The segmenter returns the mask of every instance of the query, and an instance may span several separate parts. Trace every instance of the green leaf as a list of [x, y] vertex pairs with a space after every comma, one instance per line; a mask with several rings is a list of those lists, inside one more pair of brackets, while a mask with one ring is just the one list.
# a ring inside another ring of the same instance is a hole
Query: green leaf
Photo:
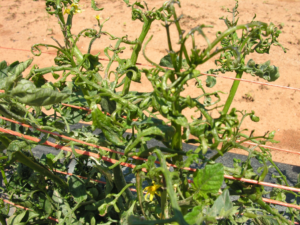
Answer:
[[207, 87], [211, 88], [215, 86], [216, 82], [216, 78], [212, 76], [207, 76], [206, 83], [206, 87]]
[[160, 60], [160, 61], [159, 65], [164, 67], [173, 68], [174, 68], [172, 62], [172, 60], [170, 54], [169, 54], [165, 56]]
[[98, 209], [100, 216], [105, 216], [107, 212], [107, 211], [109, 208], [110, 207], [111, 209], [112, 206], [106, 203], [105, 203], [101, 205]]
[[0, 87], [1, 90], [5, 90], [7, 92], [12, 88], [14, 83], [17, 79], [17, 76], [15, 75], [11, 75], [10, 73], [10, 76], [5, 77], [1, 80]]
[[[0, 85], [0, 89], [3, 89], [3, 87], [8, 86], [10, 86], [9, 83], [14, 81], [16, 79], [21, 75], [21, 73], [25, 71], [25, 69], [29, 67], [33, 60], [34, 59], [30, 59], [24, 62], [20, 63], [17, 61], [8, 66], [7, 65], [6, 61], [2, 61], [0, 64], [0, 79], [2, 79], [7, 78], [5, 81], [3, 79]], [[12, 77], [9, 79], [6, 77]]]
[[[160, 61], [159, 65], [164, 67], [173, 68], [174, 68], [173, 65], [172, 60], [170, 54], [169, 54], [165, 56], [160, 60]], [[182, 59], [182, 68], [184, 69], [188, 69], [189, 66], [188, 65], [186, 59]], [[177, 65], [179, 62], [179, 58], [177, 55], [176, 60]]]
[[72, 141], [68, 144], [70, 144], [72, 152], [73, 153], [75, 157], [79, 157], [83, 155], [81, 154], [76, 152], [76, 151], [74, 147], [74, 142]]
[[131, 80], [136, 82], [140, 82], [141, 76], [141, 72], [136, 65], [132, 63], [131, 59], [128, 59], [124, 60], [119, 60], [119, 65], [117, 69], [118, 73], [123, 74], [127, 73], [126, 74], [126, 76], [130, 78]]
[[204, 220], [203, 215], [202, 211], [203, 212], [202, 206], [195, 206], [197, 207], [193, 207], [192, 211], [188, 213], [184, 216], [184, 218], [187, 223], [192, 225], [196, 225], [201, 224]]
[[129, 216], [134, 215], [133, 211], [135, 206], [135, 202], [136, 203], [135, 201], [128, 210], [123, 212], [120, 219], [120, 224], [125, 225], [129, 225], [128, 220]]
[[29, 147], [24, 144], [24, 142], [18, 143], [17, 141], [13, 141], [9, 146], [7, 149], [7, 154], [8, 152], [9, 159], [13, 161], [16, 160], [37, 172], [44, 175], [51, 179], [62, 187], [62, 188], [67, 187], [67, 185], [62, 179], [55, 175], [47, 169], [31, 159], [32, 158], [27, 157], [25, 154], [18, 150], [21, 148], [24, 149], [22, 148]]
[[95, 105], [92, 110], [92, 112], [93, 126], [97, 128], [101, 129], [108, 141], [109, 141], [115, 145], [120, 146], [126, 143], [125, 142], [125, 141], [123, 137], [122, 138], [121, 130], [118, 130], [118, 128], [114, 126], [114, 125], [109, 117], [103, 114], [97, 107], [97, 105]]
[[7, 148], [7, 154], [9, 158], [9, 160], [12, 160], [14, 156], [14, 153], [21, 150], [25, 150], [25, 149], [27, 150], [31, 148], [28, 145], [28, 144], [24, 141], [15, 140], [11, 142]]
[[51, 203], [46, 196], [42, 194], [43, 195], [39, 195], [39, 204], [43, 209], [44, 214], [46, 218], [47, 218], [51, 215], [53, 211], [53, 207], [52, 207]]
[[7, 69], [7, 62], [5, 61], [1, 61], [0, 64], [0, 76], [1, 78], [3, 73], [1, 71], [5, 69], [6, 67]]
[[171, 120], [175, 122], [177, 124], [184, 127], [188, 127], [189, 124], [187, 118], [185, 116], [181, 115], [182, 116], [179, 116], [175, 118], [172, 117]]
[[220, 163], [215, 163], [217, 164], [210, 165], [206, 165], [204, 169], [200, 169], [195, 172], [194, 175], [194, 185], [195, 185], [197, 189], [204, 193], [217, 193], [221, 187], [224, 179], [224, 169], [222, 164]]
[[98, 55], [87, 54], [86, 53], [83, 57], [85, 61], [84, 60], [83, 66], [84, 64], [85, 69], [89, 70], [93, 70], [100, 67], [101, 65], [100, 61], [99, 63]]
[[116, 109], [116, 102], [109, 99], [109, 97], [103, 96], [101, 99], [101, 100], [100, 104], [103, 111], [106, 112], [110, 113], [111, 115]]
[[237, 208], [233, 206], [232, 202], [230, 198], [228, 189], [227, 189], [223, 191], [223, 192], [216, 200], [213, 205], [208, 211], [208, 216], [211, 217], [215, 217], [220, 216], [218, 217], [223, 217], [227, 218], [227, 217], [232, 215], [236, 213], [237, 212]]
[[30, 106], [40, 106], [51, 105], [56, 104], [61, 102], [65, 99], [69, 97], [69, 94], [64, 93], [56, 91], [49, 87], [43, 88], [36, 88], [34, 84], [31, 82], [27, 80], [24, 79], [17, 83], [19, 84], [11, 91], [11, 96], [15, 98], [20, 102]]
[[75, 201], [78, 203], [83, 201], [87, 199], [88, 196], [87, 196], [85, 184], [81, 179], [74, 175], [72, 175], [69, 180], [68, 182], [69, 188], [69, 190], [73, 196]]
[[99, 193], [97, 189], [98, 188], [90, 188], [89, 190], [88, 188], [88, 193], [92, 195], [95, 200], [98, 196], [99, 194]]
[[30, 59], [17, 65], [14, 69], [14, 74], [17, 76], [21, 75], [21, 73], [25, 71], [31, 64], [33, 60], [33, 59], [34, 58]]
[[66, 151], [62, 150], [58, 153], [60, 154], [57, 154], [52, 160], [54, 164], [55, 162], [56, 164], [57, 160], [65, 158], [64, 152]]
[[[1, 73], [1, 77], [2, 75], [6, 75], [4, 76], [7, 77], [9, 72], [12, 74], [14, 70], [14, 69], [19, 63], [19, 61], [16, 61], [14, 62], [8, 66], [2, 69]], [[4, 67], [4, 64], [1, 65]]]
[[92, 8], [96, 11], [101, 11], [105, 8], [98, 8], [96, 5], [95, 0], [92, 0], [91, 4]]
[[37, 144], [40, 145], [41, 145], [47, 141], [50, 135], [51, 134], [44, 134], [44, 135]]
[[[175, 133], [176, 132], [174, 127], [166, 125], [165, 124], [162, 120], [151, 117], [148, 117], [148, 118], [142, 121], [138, 122], [132, 122], [132, 126], [133, 125], [139, 126], [148, 125], [143, 127], [143, 132], [147, 129], [145, 128], [154, 128], [157, 130], [152, 130], [148, 129], [148, 135], [154, 134], [157, 135], [155, 138], [160, 140], [161, 138], [159, 137], [161, 137], [166, 141], [170, 139]], [[156, 129], [158, 128], [159, 130]]]
[[62, 204], [63, 202], [63, 198], [57, 189], [54, 189], [52, 197], [52, 200], [57, 203]]
[[28, 211], [23, 211], [23, 212], [17, 215], [13, 215], [9, 218], [7, 222], [8, 222], [8, 225], [16, 225], [20, 224], [20, 225], [22, 224], [23, 225], [27, 224], [30, 220], [36, 217], [37, 217], [41, 216], [36, 212], [27, 210]]
[[52, 71], [52, 75], [54, 79], [58, 79], [60, 76], [60, 75], [53, 72]]
[[250, 117], [253, 122], [259, 122], [260, 118], [258, 116], [252, 115]]
[[250, 73], [252, 74], [250, 75], [255, 75], [266, 80], [270, 82], [277, 80], [280, 76], [278, 67], [274, 66], [275, 65], [270, 65], [270, 61], [260, 64], [257, 64], [253, 61], [255, 60], [250, 59], [247, 64], [247, 66], [245, 72]]

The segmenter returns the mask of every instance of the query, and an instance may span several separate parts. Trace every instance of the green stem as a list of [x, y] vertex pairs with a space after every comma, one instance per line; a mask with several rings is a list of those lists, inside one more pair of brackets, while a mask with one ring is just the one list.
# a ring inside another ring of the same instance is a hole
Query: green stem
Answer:
[[[131, 56], [131, 63], [135, 65], [137, 61], [139, 53], [140, 52], [142, 48], [142, 44], [148, 32], [149, 31], [153, 20], [150, 19], [145, 16], [144, 19], [144, 24], [142, 29], [142, 33], [140, 35], [138, 39], [138, 42], [135, 47]], [[124, 86], [122, 92], [122, 96], [128, 94], [130, 86], [131, 80], [129, 76], [126, 76]]]
[[[178, 33], [180, 37], [183, 33], [183, 32], [180, 26], [179, 21], [177, 17], [177, 16], [174, 6], [172, 6], [172, 13], [174, 17], [174, 19], [178, 32]], [[184, 44], [182, 49], [184, 53], [186, 61], [189, 66], [191, 66], [190, 61], [185, 45]]]
[[[127, 186], [126, 180], [125, 179], [120, 165], [119, 165], [114, 168], [113, 169], [114, 178], [114, 182], [118, 191], [124, 193], [122, 195], [124, 198], [127, 206], [129, 206], [129, 204], [134, 198], [132, 193], [128, 188], [124, 190], [126, 191], [122, 190]], [[115, 154], [114, 153], [112, 158], [119, 160], [119, 159], [118, 155]]]
[[286, 177], [277, 166], [269, 156], [268, 159], [269, 161], [276, 170], [281, 176], [284, 181], [286, 186], [290, 186], [287, 181]]
[[[4, 182], [6, 187], [8, 187], [8, 183], [5, 173], [4, 168], [1, 166], [0, 168], [2, 176]], [[6, 159], [9, 157], [5, 156], [0, 158], [1, 160]]]
[[58, 67], [50, 66], [52, 67], [47, 67], [40, 69], [36, 69], [31, 72], [33, 73], [31, 73], [26, 77], [24, 78], [28, 80], [30, 79], [30, 78], [36, 74], [38, 74], [42, 75], [47, 74], [53, 72], [69, 70], [73, 70], [73, 68], [64, 66], [60, 66]]
[[275, 216], [279, 217], [282, 222], [284, 221], [286, 225], [287, 224], [291, 224], [290, 222], [275, 210], [274, 210], [267, 204], [263, 201], [261, 197], [258, 198], [256, 194], [253, 194], [248, 196], [251, 201], [252, 199], [252, 201], [257, 203], [258, 204], [269, 213]]
[[217, 44], [221, 42], [221, 40], [227, 36], [240, 29], [244, 29], [246, 30], [250, 28], [257, 27], [261, 27], [262, 29], [263, 30], [267, 28], [268, 26], [268, 24], [262, 22], [254, 21], [256, 22], [247, 23], [249, 24], [244, 24], [232, 27], [228, 29], [219, 35], [211, 44], [211, 45], [200, 55], [204, 57], [200, 57], [201, 59], [206, 56], [210, 54], [209, 53]]
[[[72, 35], [69, 28], [68, 30], [63, 16], [62, 10], [60, 10], [57, 14], [57, 15], [59, 19], [62, 32], [65, 38], [65, 40], [70, 40], [73, 44], [74, 42], [74, 38], [73, 40]], [[82, 61], [83, 57], [83, 55], [80, 51], [77, 46], [74, 46], [74, 55], [77, 61], [78, 62]], [[69, 27], [70, 28], [71, 28], [70, 24]], [[66, 46], [67, 48], [67, 45]]]
[[[145, 217], [146, 215], [144, 208], [144, 204], [143, 206], [144, 200], [142, 184], [143, 180], [141, 176], [141, 172], [139, 170], [136, 174], [136, 183], [137, 197], [140, 204], [140, 207], [142, 212]], [[142, 164], [142, 162], [141, 160], [139, 164]]]
[[176, 132], [172, 139], [172, 146], [171, 144], [172, 149], [179, 151], [183, 150], [182, 149], [182, 143], [181, 130], [181, 126], [177, 124], [174, 122], [172, 122], [172, 126], [176, 129]]
[[[235, 80], [233, 83], [233, 84], [230, 91], [229, 95], [227, 99], [224, 107], [222, 112], [224, 115], [227, 114], [231, 105], [237, 90], [240, 82], [240, 80]], [[242, 77], [243, 71], [238, 71], [236, 75], [236, 78], [240, 79]]]
[[[228, 142], [224, 144], [224, 147], [223, 145], [221, 150], [220, 150], [223, 154], [223, 155], [227, 152], [233, 148], [234, 148], [234, 144], [233, 146], [231, 142]], [[218, 152], [219, 153], [217, 153], [208, 160], [214, 161], [219, 157], [222, 155]]]
[[161, 164], [161, 167], [158, 167], [157, 170], [161, 172], [163, 174], [165, 181], [166, 186], [167, 188], [167, 192], [169, 196], [172, 207], [173, 212], [177, 222], [182, 225], [188, 225], [188, 224], [184, 219], [179, 206], [178, 202], [176, 198], [176, 194], [174, 191], [172, 181], [169, 170], [168, 170], [165, 159], [163, 155], [160, 150], [155, 150], [154, 152], [157, 156], [158, 157]]
[[[105, 78], [108, 78], [109, 70], [112, 64], [115, 60], [116, 56], [117, 56], [115, 52], [108, 64], [105, 70]], [[119, 39], [116, 43], [114, 48], [117, 49], [118, 49], [122, 41], [122, 39]]]

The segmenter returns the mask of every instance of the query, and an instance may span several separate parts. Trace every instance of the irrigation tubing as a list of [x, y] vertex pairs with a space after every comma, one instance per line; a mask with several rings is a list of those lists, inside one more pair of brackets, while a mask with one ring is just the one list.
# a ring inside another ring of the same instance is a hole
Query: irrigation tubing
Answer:
[[[246, 80], [246, 79], [233, 78], [225, 76], [213, 74], [200, 73], [202, 74], [200, 75], [217, 77], [225, 79], [236, 80], [240, 81], [245, 82], [268, 86], [275, 87], [292, 90], [299, 91], [300, 91], [300, 89], [299, 88], [291, 87], [284, 86], [271, 84], [262, 82]], [[31, 50], [21, 49], [12, 48], [2, 47], [0, 46], [1, 49], [11, 50], [24, 51], [31, 52]], [[136, 63], [136, 65], [151, 67], [153, 67], [154, 69], [155, 66], [147, 64], [140, 63]], [[103, 61], [110, 61], [109, 59], [103, 58], [99, 58], [98, 56], [98, 60]], [[57, 53], [47, 52], [42, 52], [40, 53], [51, 54], [55, 54]], [[167, 69], [171, 70], [175, 70], [173, 68], [165, 67], [161, 67]], [[185, 70], [180, 70], [183, 71]], [[114, 62], [116, 62], [115, 60]]]
[[[244, 182], [249, 183], [277, 188], [287, 190], [289, 191], [300, 192], [299, 188], [290, 187], [282, 185], [274, 184], [266, 182], [261, 182], [254, 180], [243, 178], [237, 178], [233, 176], [229, 175], [224, 175], [224, 178], [234, 180], [238, 180]], [[119, 163], [123, 166], [129, 167], [131, 168], [135, 168], [135, 165], [127, 163], [121, 162], [121, 163], [117, 160], [113, 159], [103, 156], [101, 157], [99, 154], [81, 150], [75, 149], [73, 150], [77, 152], [77, 153], [97, 158], [101, 158], [106, 161], [108, 162], [115, 163]], [[110, 149], [93, 144], [71, 138], [66, 136], [53, 133], [45, 130], [39, 129], [38, 128], [39, 131], [55, 135], [64, 138], [80, 143], [93, 147], [101, 149], [119, 154], [124, 155], [124, 153], [115, 151]], [[40, 139], [26, 135], [13, 131], [2, 128], [0, 128], [0, 132], [8, 133], [14, 135], [36, 142], [40, 142]], [[64, 146], [59, 145], [48, 141], [45, 141], [43, 144], [56, 148], [71, 152], [73, 152], [71, 148]], [[197, 169], [186, 167], [185, 167], [181, 169], [192, 171], [190, 172], [195, 172], [196, 170]], [[11, 120], [14, 122], [21, 125], [30, 128], [34, 128], [26, 124], [23, 124], [19, 122]], [[147, 159], [142, 158], [134, 156], [131, 157], [140, 160], [147, 161]], [[170, 167], [176, 167], [178, 166], [168, 163], [166, 164]], [[147, 171], [144, 167], [142, 170], [143, 172], [147, 172]], [[160, 164], [159, 160], [154, 163]], [[193, 182], [189, 180], [190, 183]], [[4, 117], [0, 117], [1, 119]], [[6, 120], [10, 121], [10, 119]]]

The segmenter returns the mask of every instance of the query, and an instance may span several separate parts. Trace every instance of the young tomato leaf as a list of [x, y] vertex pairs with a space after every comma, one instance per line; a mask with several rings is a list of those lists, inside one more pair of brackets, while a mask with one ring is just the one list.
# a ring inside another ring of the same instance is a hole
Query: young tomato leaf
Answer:
[[95, 0], [92, 0], [91, 3], [92, 8], [96, 11], [101, 11], [105, 8], [98, 8], [95, 2]]
[[221, 187], [222, 184], [224, 179], [224, 169], [222, 164], [220, 163], [215, 163], [217, 164], [210, 165], [206, 165], [204, 169], [197, 170], [194, 175], [194, 184], [196, 188], [202, 192], [207, 193], [217, 193]]
[[92, 115], [93, 123], [94, 127], [101, 129], [108, 141], [109, 141], [115, 145], [120, 146], [124, 144], [126, 142], [125, 141], [119, 131], [112, 123], [110, 118], [109, 118], [105, 115], [98, 109], [96, 105], [95, 105], [92, 110]]
[[61, 102], [65, 99], [69, 97], [69, 94], [56, 91], [49, 87], [43, 88], [36, 88], [35, 86], [32, 82], [22, 79], [18, 84], [11, 92], [11, 96], [15, 98], [20, 102], [30, 106], [40, 106], [51, 105], [56, 104]]
[[39, 213], [27, 210], [28, 211], [23, 211], [22, 213], [15, 215], [15, 214], [10, 217], [7, 222], [9, 223], [7, 224], [25, 224], [29, 223], [30, 220], [36, 217], [38, 217], [40, 216]]
[[17, 65], [14, 69], [14, 74], [17, 76], [21, 75], [21, 73], [25, 71], [31, 64], [33, 60], [34, 59], [30, 59]]
[[168, 55], [164, 56], [160, 61], [159, 65], [162, 66], [166, 67], [173, 68], [172, 59], [171, 61], [171, 57], [168, 53]]
[[86, 188], [84, 183], [81, 179], [74, 175], [72, 176], [71, 176], [68, 182], [69, 188], [69, 190], [73, 196], [75, 201], [78, 203], [83, 201], [87, 199], [87, 195]]
[[206, 87], [207, 87], [211, 88], [215, 86], [216, 82], [216, 78], [211, 76], [207, 76], [206, 83]]
[[201, 206], [195, 206], [197, 207], [193, 207], [192, 211], [185, 215], [184, 218], [188, 224], [202, 224], [202, 223], [204, 220], [202, 212], [203, 211], [203, 207]]
[[210, 217], [214, 217], [214, 218], [218, 216], [227, 218], [227, 217], [232, 215], [236, 213], [237, 211], [237, 207], [234, 207], [231, 200], [229, 195], [229, 191], [226, 189], [215, 201], [213, 205], [208, 211], [208, 216]]

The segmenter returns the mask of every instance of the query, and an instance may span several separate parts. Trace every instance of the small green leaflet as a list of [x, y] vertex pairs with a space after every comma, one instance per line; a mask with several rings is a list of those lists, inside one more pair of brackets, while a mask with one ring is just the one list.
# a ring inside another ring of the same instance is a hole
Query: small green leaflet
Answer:
[[105, 8], [98, 8], [96, 3], [95, 0], [92, 0], [91, 4], [92, 8], [96, 11], [101, 11]]
[[73, 196], [75, 201], [78, 203], [83, 201], [87, 199], [87, 197], [86, 188], [84, 183], [81, 179], [76, 176], [72, 175], [74, 176], [70, 176], [70, 178], [68, 182], [69, 188], [69, 190]]
[[217, 164], [210, 165], [206, 165], [204, 169], [197, 170], [194, 175], [194, 184], [198, 190], [199, 189], [201, 192], [208, 193], [217, 193], [221, 187], [222, 184], [224, 179], [224, 169], [222, 164], [220, 163], [215, 163]]

